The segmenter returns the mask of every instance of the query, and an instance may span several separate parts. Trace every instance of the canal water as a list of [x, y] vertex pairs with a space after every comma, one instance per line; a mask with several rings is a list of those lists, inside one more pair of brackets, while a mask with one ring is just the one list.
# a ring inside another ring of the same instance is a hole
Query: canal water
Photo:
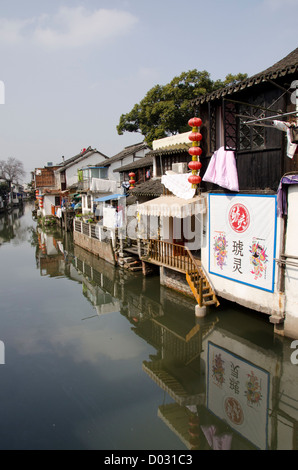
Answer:
[[205, 319], [195, 319], [193, 300], [160, 286], [159, 277], [124, 271], [96, 258], [72, 243], [72, 236], [58, 230], [41, 230], [32, 216], [32, 207], [28, 202], [23, 209], [16, 209], [10, 214], [0, 214], [0, 280], [1, 304], [0, 327], [0, 449], [36, 449], [167, 450], [182, 452], [191, 450], [234, 449], [297, 449], [298, 367], [291, 341], [274, 334], [272, 326], [264, 316], [224, 302], [217, 308], [211, 309]]

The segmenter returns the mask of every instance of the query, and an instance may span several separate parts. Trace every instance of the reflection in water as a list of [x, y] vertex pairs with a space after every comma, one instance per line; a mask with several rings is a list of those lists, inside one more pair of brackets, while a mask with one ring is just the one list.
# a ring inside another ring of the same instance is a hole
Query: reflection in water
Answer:
[[[297, 449], [297, 433], [298, 405], [296, 394], [298, 382], [297, 367], [290, 362], [291, 351], [289, 340], [274, 336], [272, 327], [263, 317], [230, 304], [223, 305], [213, 310], [203, 319], [195, 319], [193, 300], [160, 286], [158, 277], [146, 277], [116, 268], [73, 244], [71, 234], [44, 232], [38, 228], [31, 231], [30, 242], [35, 248], [36, 265], [43, 280], [66, 279], [72, 281], [72, 286], [81, 286], [81, 292], [93, 311], [82, 310], [80, 320], [84, 325], [89, 323], [94, 335], [90, 346], [91, 335], [84, 347], [77, 347], [82, 330], [69, 325], [55, 339], [56, 346], [67, 338], [67, 349], [76, 340], [76, 362], [94, 362], [99, 368], [98, 355], [106, 356], [105, 368], [108, 381], [113, 381], [113, 361], [120, 356], [130, 361], [129, 375], [122, 370], [121, 362], [115, 375], [120, 380], [109, 388], [110, 397], [101, 395], [105, 398], [104, 407], [109, 408], [109, 400], [118, 392], [118, 419], [116, 427], [105, 426], [105, 440], [101, 448], [151, 448], [150, 437], [140, 441], [142, 433], [129, 442], [125, 425], [135, 413], [134, 420], [140, 419], [146, 435], [157, 433], [161, 448], [165, 449], [170, 445], [177, 449], [176, 441], [171, 441], [170, 435], [179, 441], [181, 448], [197, 450], [222, 449]], [[2, 240], [10, 232], [18, 241], [29, 230], [12, 224], [13, 230], [6, 221], [0, 230]], [[129, 407], [124, 404], [123, 395], [135, 373], [138, 377], [139, 389], [129, 391], [135, 399], [134, 406]], [[125, 329], [128, 324], [137, 342], [130, 336], [125, 346], [119, 330]], [[149, 420], [152, 405], [159, 424]], [[111, 344], [112, 329], [117, 330], [117, 344]], [[109, 409], [108, 422], [115, 422], [115, 412]], [[136, 362], [136, 349], [141, 357], [141, 362]], [[149, 399], [148, 390], [154, 395], [154, 403]], [[99, 318], [98, 328], [94, 326], [95, 318]], [[95, 413], [93, 408], [90, 427]], [[155, 428], [145, 430], [149, 424]], [[141, 408], [135, 405], [141, 400]], [[69, 389], [70, 397], [74, 393]], [[100, 422], [103, 427], [103, 417]]]
[[10, 212], [6, 212], [0, 213], [0, 247], [4, 243], [11, 241], [15, 243], [20, 243], [26, 239], [26, 235], [27, 229], [22, 227], [20, 222], [20, 218], [24, 215], [24, 206], [18, 207], [13, 207]]

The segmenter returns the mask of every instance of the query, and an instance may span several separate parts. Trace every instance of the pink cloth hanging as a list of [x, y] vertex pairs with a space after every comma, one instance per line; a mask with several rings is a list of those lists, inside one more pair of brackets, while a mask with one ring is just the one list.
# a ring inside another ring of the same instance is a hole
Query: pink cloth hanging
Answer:
[[214, 183], [223, 188], [229, 189], [231, 191], [239, 191], [238, 174], [237, 172], [235, 156], [233, 151], [226, 151], [224, 147], [220, 147], [212, 156], [210, 162], [202, 180], [206, 182]]
[[216, 426], [212, 425], [208, 426], [201, 426], [202, 431], [205, 436], [208, 443], [210, 447], [214, 450], [229, 450], [231, 449], [232, 439], [232, 434], [228, 433], [219, 435], [217, 435], [217, 430]]

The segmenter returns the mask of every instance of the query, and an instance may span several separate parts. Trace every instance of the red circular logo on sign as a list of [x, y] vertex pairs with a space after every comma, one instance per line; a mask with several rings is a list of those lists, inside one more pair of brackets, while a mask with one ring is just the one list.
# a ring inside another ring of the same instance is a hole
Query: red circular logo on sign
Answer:
[[224, 406], [226, 414], [231, 421], [235, 424], [237, 425], [241, 425], [243, 423], [244, 419], [244, 414], [242, 408], [240, 404], [235, 398], [231, 397], [228, 397], [225, 399]]
[[246, 231], [248, 229], [250, 222], [250, 217], [248, 209], [242, 204], [238, 203], [238, 204], [233, 205], [230, 210], [228, 216], [230, 225], [234, 231], [238, 233], [242, 233]]

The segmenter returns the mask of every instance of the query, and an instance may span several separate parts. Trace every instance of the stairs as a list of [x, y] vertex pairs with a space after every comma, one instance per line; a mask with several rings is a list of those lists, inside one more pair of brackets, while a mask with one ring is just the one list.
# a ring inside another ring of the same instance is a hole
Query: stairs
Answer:
[[204, 306], [213, 305], [218, 306], [219, 302], [207, 278], [201, 269], [196, 270], [191, 272], [186, 272], [186, 279], [197, 302], [199, 306]]
[[212, 305], [218, 306], [219, 302], [206, 274], [200, 264], [199, 260], [195, 259], [192, 253], [187, 247], [160, 240], [151, 239], [147, 248], [147, 255], [140, 257], [145, 261], [162, 266], [168, 267], [180, 272], [185, 273], [187, 281], [194, 296], [200, 307]]

